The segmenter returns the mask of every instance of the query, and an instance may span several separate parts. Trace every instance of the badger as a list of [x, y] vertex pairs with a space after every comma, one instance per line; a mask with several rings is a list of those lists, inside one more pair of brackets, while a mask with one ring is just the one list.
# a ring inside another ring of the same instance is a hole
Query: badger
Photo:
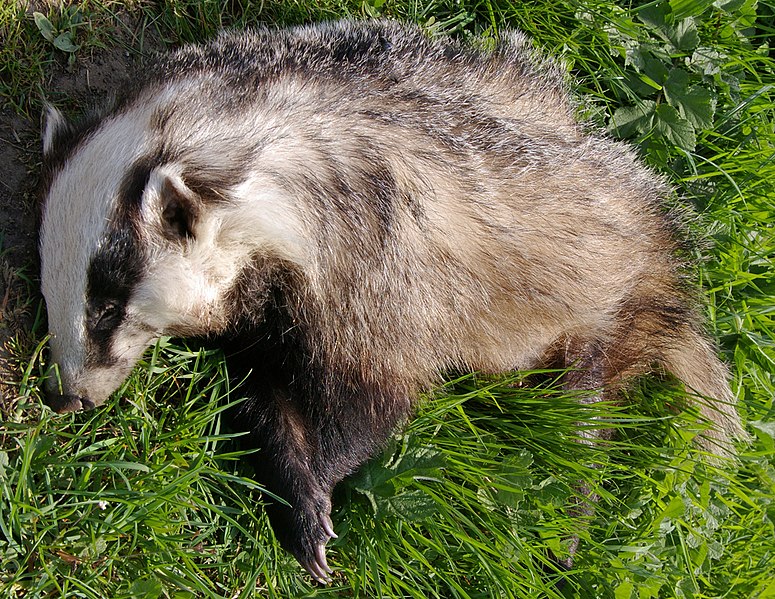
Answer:
[[47, 306], [52, 374], [46, 384], [46, 402], [58, 413], [98, 407], [119, 387], [148, 346], [161, 336], [195, 337], [223, 350], [229, 373], [245, 397], [235, 420], [259, 450], [253, 464], [265, 488], [284, 500], [266, 508], [277, 538], [318, 582], [331, 578], [324, 547], [335, 534], [331, 516], [332, 489], [373, 455], [410, 415], [419, 397], [453, 371], [500, 373], [553, 365], [566, 368], [564, 386], [603, 398], [618, 395], [632, 378], [656, 371], [671, 373], [687, 387], [709, 427], [702, 443], [716, 455], [728, 455], [743, 432], [726, 371], [704, 331], [695, 291], [686, 284], [681, 232], [666, 181], [642, 164], [631, 149], [579, 121], [562, 66], [538, 53], [522, 33], [505, 30], [491, 47], [428, 37], [417, 27], [391, 21], [341, 21], [314, 25], [225, 32], [212, 41], [172, 51], [141, 71], [103, 111], [72, 123], [51, 106], [45, 115], [40, 247], [42, 289]]

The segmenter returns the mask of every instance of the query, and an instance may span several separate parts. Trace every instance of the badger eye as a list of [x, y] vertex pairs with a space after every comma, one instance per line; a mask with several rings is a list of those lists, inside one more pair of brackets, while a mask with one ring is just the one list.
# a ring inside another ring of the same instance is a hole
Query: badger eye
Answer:
[[112, 328], [116, 325], [120, 315], [120, 307], [112, 302], [108, 302], [91, 311], [89, 318], [92, 328], [96, 330], [103, 330]]

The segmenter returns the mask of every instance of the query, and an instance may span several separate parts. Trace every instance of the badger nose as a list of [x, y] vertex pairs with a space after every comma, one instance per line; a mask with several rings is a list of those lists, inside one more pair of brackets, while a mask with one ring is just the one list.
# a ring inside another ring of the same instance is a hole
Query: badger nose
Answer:
[[77, 411], [81, 409], [86, 410], [94, 409], [95, 404], [87, 398], [70, 394], [66, 395], [56, 394], [48, 394], [46, 398], [46, 404], [58, 413], [63, 413]]

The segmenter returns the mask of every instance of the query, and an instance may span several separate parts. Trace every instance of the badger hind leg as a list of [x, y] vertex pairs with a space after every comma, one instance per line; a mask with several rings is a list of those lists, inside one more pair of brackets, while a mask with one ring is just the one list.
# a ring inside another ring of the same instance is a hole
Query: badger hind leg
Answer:
[[[621, 305], [613, 331], [603, 340], [586, 340], [570, 337], [565, 341], [561, 357], [564, 367], [570, 369], [565, 373], [563, 383], [566, 389], [586, 392], [580, 400], [585, 404], [614, 397], [633, 378], [657, 369], [670, 373], [682, 382], [709, 428], [697, 441], [715, 459], [731, 457], [735, 439], [745, 441], [747, 437], [736, 409], [734, 396], [729, 386], [727, 369], [717, 356], [712, 345], [699, 328], [697, 315], [690, 301], [674, 288], [667, 288], [658, 293], [635, 294]], [[592, 517], [598, 497], [585, 483], [579, 483], [576, 488], [579, 498], [570, 513], [584, 517]], [[582, 423], [581, 442], [593, 444], [612, 438], [613, 430]], [[579, 545], [578, 535], [570, 539], [569, 557], [557, 562], [569, 569]]]
[[[569, 335], [564, 341], [559, 358], [562, 367], [566, 369], [562, 381], [563, 386], [567, 391], [580, 392], [579, 403], [590, 404], [607, 400], [609, 396], [607, 359], [605, 343], [597, 339], [587, 340]], [[594, 514], [599, 497], [584, 481], [578, 481], [574, 486], [576, 496], [569, 508], [569, 515], [588, 521]], [[580, 442], [594, 445], [612, 438], [613, 431], [603, 426], [598, 427], [592, 422], [578, 422]], [[575, 533], [569, 538], [568, 557], [556, 560], [559, 565], [568, 570], [572, 568], [574, 557], [580, 545], [580, 537]], [[592, 463], [593, 468], [599, 466]]]

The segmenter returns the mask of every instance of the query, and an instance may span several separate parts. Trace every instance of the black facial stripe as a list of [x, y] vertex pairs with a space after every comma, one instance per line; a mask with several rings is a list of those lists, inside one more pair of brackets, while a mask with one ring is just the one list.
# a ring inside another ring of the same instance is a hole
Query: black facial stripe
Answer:
[[147, 186], [152, 169], [160, 164], [158, 156], [148, 156], [140, 157], [129, 168], [119, 187], [115, 212], [111, 220], [116, 228], [120, 228], [126, 224], [138, 222], [143, 192]]
[[86, 297], [87, 295], [86, 316], [87, 336], [90, 341], [87, 353], [89, 362], [106, 366], [115, 363], [115, 357], [111, 353], [111, 342], [115, 331], [125, 319], [127, 306], [132, 292], [145, 268], [145, 260], [140, 250], [138, 239], [130, 224], [126, 223], [122, 228], [113, 228], [106, 233], [97, 252], [88, 266]]
[[116, 358], [111, 351], [112, 339], [115, 331], [125, 319], [127, 306], [132, 292], [145, 268], [145, 259], [141, 250], [137, 229], [142, 195], [153, 167], [157, 162], [150, 157], [145, 157], [138, 160], [131, 166], [119, 187], [116, 208], [110, 218], [108, 228], [88, 266], [86, 294], [86, 321], [88, 344], [87, 359], [91, 365], [109, 366], [115, 363]]

